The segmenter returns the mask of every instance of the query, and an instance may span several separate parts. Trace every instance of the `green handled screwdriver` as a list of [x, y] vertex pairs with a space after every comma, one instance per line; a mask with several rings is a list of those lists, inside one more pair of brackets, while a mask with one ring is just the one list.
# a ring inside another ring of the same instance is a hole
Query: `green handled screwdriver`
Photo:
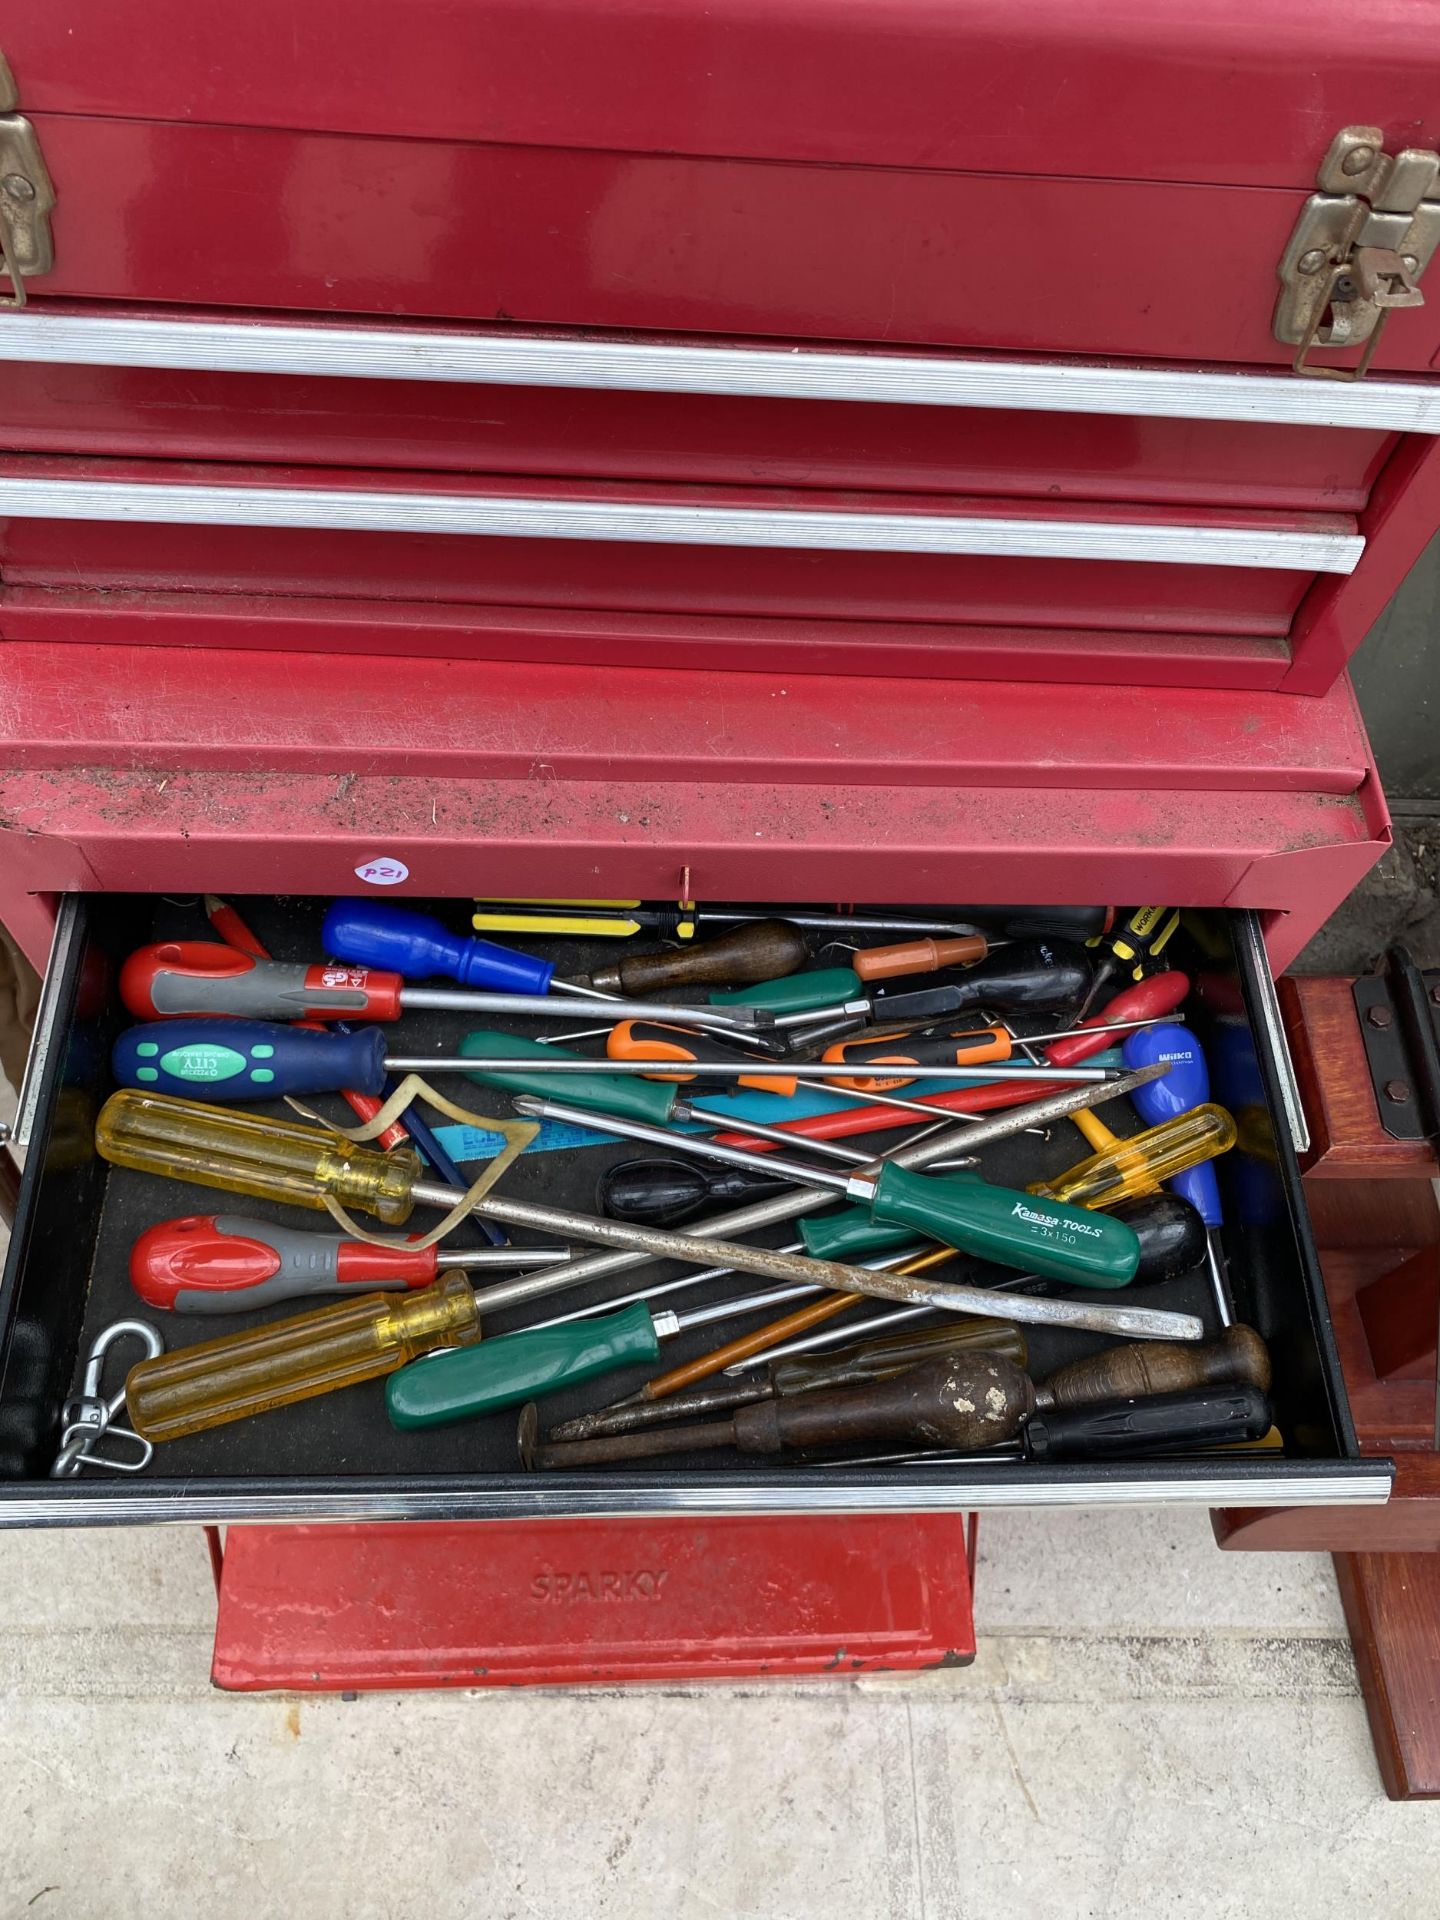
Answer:
[[[977, 1256], [1057, 1280], [1105, 1288], [1123, 1287], [1134, 1277], [1140, 1258], [1139, 1238], [1122, 1220], [986, 1183], [977, 1173], [958, 1173], [939, 1178], [912, 1173], [892, 1163], [849, 1174], [769, 1155], [763, 1164], [769, 1172], [799, 1185], [826, 1189], [869, 1208], [868, 1220], [905, 1233], [917, 1233]], [[590, 1126], [599, 1131], [666, 1146], [725, 1164], [754, 1168], [753, 1157], [741, 1150], [612, 1115], [589, 1114], [551, 1100], [522, 1096], [513, 1103], [525, 1115]]]
[[[573, 1386], [629, 1366], [653, 1364], [663, 1342], [694, 1329], [757, 1312], [824, 1292], [805, 1284], [778, 1288], [681, 1312], [654, 1311], [642, 1300], [600, 1316], [524, 1329], [483, 1341], [479, 1346], [432, 1355], [433, 1365], [405, 1367], [387, 1381], [386, 1406], [391, 1423], [400, 1431], [433, 1427], [489, 1413]], [[892, 1256], [874, 1262], [874, 1270], [902, 1265], [902, 1259]], [[483, 1310], [486, 1295], [479, 1293], [476, 1306]]]

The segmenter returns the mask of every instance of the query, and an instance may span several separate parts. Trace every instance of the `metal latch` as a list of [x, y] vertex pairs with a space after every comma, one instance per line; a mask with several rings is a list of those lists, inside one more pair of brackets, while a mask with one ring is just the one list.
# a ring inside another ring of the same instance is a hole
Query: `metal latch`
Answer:
[[[1365, 376], [1392, 310], [1425, 303], [1418, 282], [1440, 242], [1440, 154], [1419, 148], [1386, 154], [1382, 129], [1357, 125], [1338, 133], [1317, 174], [1318, 192], [1307, 201], [1277, 269], [1282, 285], [1272, 326], [1276, 339], [1296, 347], [1294, 371], [1314, 377], [1351, 380]], [[1364, 346], [1359, 362], [1348, 368], [1310, 364], [1315, 347], [1346, 348]]]
[[14, 291], [10, 299], [0, 295], [0, 306], [23, 306], [28, 303], [24, 280], [48, 272], [54, 264], [50, 217], [55, 204], [55, 194], [32, 122], [15, 110], [17, 99], [15, 84], [7, 62], [0, 54], [0, 261]]

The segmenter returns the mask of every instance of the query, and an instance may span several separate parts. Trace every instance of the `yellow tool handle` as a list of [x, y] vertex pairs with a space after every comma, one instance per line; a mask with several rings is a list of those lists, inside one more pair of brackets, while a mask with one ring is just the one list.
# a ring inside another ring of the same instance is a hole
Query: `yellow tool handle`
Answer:
[[221, 1337], [137, 1364], [126, 1379], [126, 1402], [134, 1431], [153, 1441], [172, 1440], [389, 1373], [437, 1347], [471, 1345], [480, 1335], [474, 1292], [462, 1272], [450, 1272], [424, 1289], [406, 1295], [366, 1294], [258, 1328]]

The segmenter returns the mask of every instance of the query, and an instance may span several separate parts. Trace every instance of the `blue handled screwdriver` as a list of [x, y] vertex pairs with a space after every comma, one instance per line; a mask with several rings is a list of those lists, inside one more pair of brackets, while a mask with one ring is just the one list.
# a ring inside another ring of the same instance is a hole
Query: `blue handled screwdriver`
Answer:
[[[1170, 1119], [1210, 1101], [1210, 1082], [1207, 1063], [1198, 1041], [1188, 1029], [1175, 1025], [1162, 1025], [1131, 1033], [1123, 1043], [1122, 1058], [1131, 1070], [1159, 1064], [1169, 1068], [1165, 1074], [1136, 1088], [1131, 1097], [1138, 1112], [1149, 1126]], [[1173, 1175], [1167, 1185], [1197, 1209], [1207, 1229], [1207, 1266], [1222, 1328], [1235, 1324], [1235, 1312], [1220, 1233], [1223, 1221], [1217, 1173], [1212, 1159]]]

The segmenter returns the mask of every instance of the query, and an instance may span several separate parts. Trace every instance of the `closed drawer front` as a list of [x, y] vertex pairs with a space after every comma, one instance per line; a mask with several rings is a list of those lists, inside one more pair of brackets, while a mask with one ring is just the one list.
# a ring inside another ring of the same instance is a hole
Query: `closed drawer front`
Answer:
[[284, 645], [391, 652], [402, 608], [409, 654], [952, 677], [1008, 677], [1323, 691], [1425, 537], [1436, 483], [1434, 387], [1395, 381], [1360, 389], [1279, 376], [810, 350], [796, 355], [760, 345], [204, 321], [155, 314], [101, 316], [57, 310], [0, 316], [0, 402], [13, 450], [0, 468], [0, 624], [8, 638], [266, 645], [267, 622], [284, 624]]
[[[1293, 1092], [1254, 916], [1217, 913], [1195, 915], [1178, 958], [1197, 981], [1193, 1017], [1210, 1050], [1218, 1096], [1241, 1113], [1244, 1149], [1219, 1162], [1228, 1210], [1226, 1246], [1242, 1315], [1264, 1333], [1275, 1361], [1275, 1415], [1288, 1440], [1283, 1461], [1261, 1454], [1088, 1466], [801, 1468], [751, 1464], [732, 1454], [693, 1456], [694, 1466], [556, 1476], [517, 1471], [513, 1413], [425, 1434], [395, 1434], [386, 1423], [378, 1387], [360, 1387], [164, 1446], [142, 1475], [49, 1480], [62, 1405], [97, 1329], [136, 1310], [125, 1267], [132, 1239], [156, 1219], [206, 1209], [207, 1191], [109, 1167], [89, 1149], [96, 1106], [108, 1093], [107, 1046], [123, 1020], [108, 986], [116, 960], [147, 939], [195, 933], [198, 904], [143, 895], [70, 896], [61, 917], [21, 1119], [31, 1144], [0, 1304], [5, 1348], [0, 1380], [0, 1525], [167, 1520], [473, 1518], [536, 1514], [956, 1511], [986, 1505], [1164, 1502], [1261, 1506], [1384, 1500], [1389, 1464], [1357, 1459], [1295, 1165]], [[598, 1168], [635, 1150], [621, 1146], [530, 1156], [506, 1183], [514, 1193], [590, 1209]], [[254, 900], [239, 903], [277, 957], [313, 956], [322, 902]], [[1056, 1129], [1047, 1141], [1025, 1139], [987, 1153], [986, 1172], [1013, 1185], [1070, 1164], [1078, 1146]], [[1201, 1275], [1129, 1294], [1133, 1302], [1205, 1313], [1208, 1295]], [[402, 1031], [406, 1042], [426, 1052], [458, 1037], [465, 1016], [413, 1014]], [[1035, 1331], [1030, 1352], [1037, 1374], [1101, 1342], [1092, 1337]], [[175, 1346], [246, 1323], [239, 1318], [184, 1322], [153, 1314]], [[591, 1389], [544, 1403], [555, 1419], [614, 1395]], [[665, 1351], [679, 1358], [713, 1343], [714, 1335], [695, 1331]], [[465, 908], [455, 900], [428, 903], [462, 926]], [[496, 1098], [466, 1085], [462, 1098], [499, 1112]], [[537, 1316], [533, 1308], [495, 1321], [492, 1333]], [[619, 1375], [605, 1385], [625, 1392], [640, 1376]], [[565, 968], [584, 958], [574, 949], [555, 951]]]

